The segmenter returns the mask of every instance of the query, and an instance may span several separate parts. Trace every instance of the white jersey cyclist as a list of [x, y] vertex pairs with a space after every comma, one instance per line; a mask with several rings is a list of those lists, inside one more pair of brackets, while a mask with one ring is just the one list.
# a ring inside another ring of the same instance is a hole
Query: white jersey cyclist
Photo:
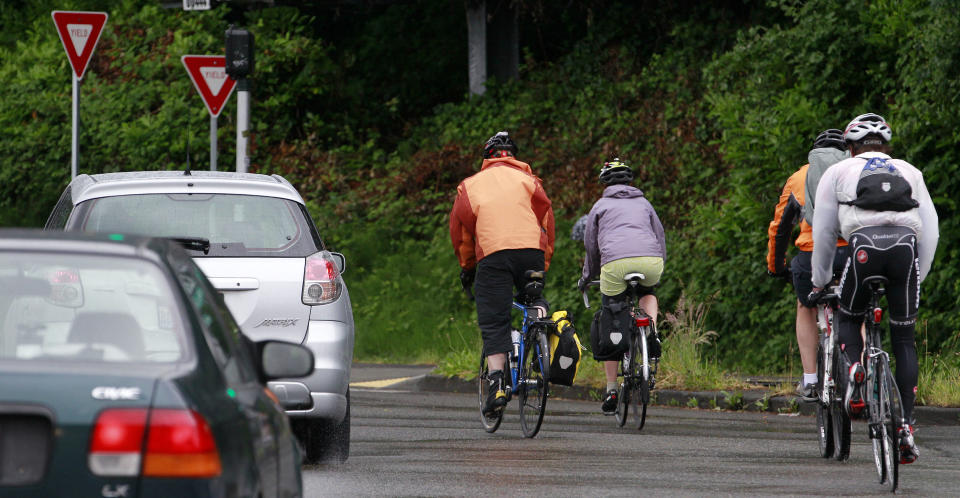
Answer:
[[[882, 226], [898, 226], [911, 228], [917, 235], [917, 246], [919, 262], [919, 281], [923, 282], [930, 269], [939, 237], [938, 217], [920, 171], [908, 162], [893, 158], [881, 152], [866, 152], [835, 164], [823, 174], [817, 189], [815, 218], [813, 225], [814, 247], [824, 248], [822, 251], [814, 251], [812, 263], [814, 287], [821, 288], [827, 285], [833, 277], [833, 259], [837, 234], [848, 240], [852, 233], [863, 228]], [[874, 211], [841, 203], [853, 201], [857, 196], [856, 192], [862, 169], [868, 160], [875, 157], [885, 159], [897, 168], [912, 188], [913, 198], [920, 204], [917, 208], [905, 211]]]

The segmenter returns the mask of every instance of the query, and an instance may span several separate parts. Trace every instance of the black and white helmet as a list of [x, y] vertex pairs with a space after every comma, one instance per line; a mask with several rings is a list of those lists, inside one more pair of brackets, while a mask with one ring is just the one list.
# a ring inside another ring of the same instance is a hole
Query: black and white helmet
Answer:
[[813, 145], [813, 149], [831, 147], [842, 151], [846, 150], [846, 146], [842, 131], [837, 129], [827, 129], [820, 133], [815, 139]]
[[615, 158], [613, 161], [605, 162], [602, 167], [599, 176], [600, 182], [606, 185], [627, 184], [633, 180], [633, 172], [630, 166], [620, 161], [619, 158]]
[[517, 147], [506, 131], [501, 131], [488, 139], [484, 146], [483, 155], [483, 159], [490, 159], [496, 157], [504, 157], [503, 151], [511, 156], [515, 156], [517, 152]]
[[862, 141], [867, 135], [876, 135], [885, 143], [890, 142], [892, 135], [892, 130], [882, 116], [872, 113], [867, 113], [858, 116], [851, 121], [847, 126], [843, 134], [844, 140], [848, 143]]

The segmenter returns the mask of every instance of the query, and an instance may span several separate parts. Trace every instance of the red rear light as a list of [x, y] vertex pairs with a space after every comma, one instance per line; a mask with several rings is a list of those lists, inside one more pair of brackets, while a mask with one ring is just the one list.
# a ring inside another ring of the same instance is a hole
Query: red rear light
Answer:
[[201, 415], [191, 410], [163, 409], [154, 409], [151, 413], [146, 453], [144, 458], [143, 475], [150, 477], [215, 477], [221, 473], [221, 465], [217, 449], [210, 426]]
[[635, 320], [636, 326], [641, 327], [649, 326], [650, 322], [649, 317], [642, 317], [638, 318], [635, 318]]
[[72, 270], [65, 270], [58, 270], [53, 273], [50, 278], [50, 283], [79, 283], [79, 275], [76, 271]]
[[874, 321], [879, 324], [882, 320], [882, 316], [883, 312], [882, 308], [877, 307], [873, 310], [874, 316]]
[[331, 255], [325, 251], [321, 251], [306, 258], [304, 274], [304, 282], [302, 292], [302, 303], [309, 305], [326, 304], [334, 301], [339, 298], [341, 291], [338, 268]]
[[88, 465], [92, 473], [99, 475], [124, 476], [135, 476], [139, 474], [141, 459], [141, 451], [146, 424], [147, 409], [111, 409], [103, 411], [98, 417], [93, 432], [88, 460]]
[[[142, 475], [150, 477], [185, 477], [202, 478], [219, 476], [221, 472], [221, 462], [209, 424], [197, 413], [191, 410], [173, 409], [158, 409], [150, 410], [142, 409], [107, 409], [100, 414], [94, 428], [88, 460], [90, 470], [97, 475], [122, 476], [136, 476], [140, 474], [142, 461]], [[146, 451], [143, 450], [146, 433]]]

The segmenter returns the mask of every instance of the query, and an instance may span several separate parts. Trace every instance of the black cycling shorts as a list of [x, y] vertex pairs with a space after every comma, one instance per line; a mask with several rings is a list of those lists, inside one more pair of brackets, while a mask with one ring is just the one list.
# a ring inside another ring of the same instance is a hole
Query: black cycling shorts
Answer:
[[[791, 260], [791, 272], [794, 289], [800, 304], [811, 309], [817, 305], [809, 301], [808, 297], [813, 288], [812, 281], [812, 252], [808, 251], [801, 251]], [[849, 246], [842, 246], [836, 248], [833, 264], [833, 270], [835, 278], [839, 278], [849, 258], [850, 252]]]

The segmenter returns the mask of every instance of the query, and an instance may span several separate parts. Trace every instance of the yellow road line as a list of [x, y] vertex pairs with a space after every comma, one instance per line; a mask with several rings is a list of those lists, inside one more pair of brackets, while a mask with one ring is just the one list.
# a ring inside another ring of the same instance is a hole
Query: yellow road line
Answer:
[[351, 387], [377, 388], [381, 388], [388, 387], [395, 384], [405, 381], [413, 377], [405, 377], [399, 378], [378, 380], [370, 381], [349, 383]]

